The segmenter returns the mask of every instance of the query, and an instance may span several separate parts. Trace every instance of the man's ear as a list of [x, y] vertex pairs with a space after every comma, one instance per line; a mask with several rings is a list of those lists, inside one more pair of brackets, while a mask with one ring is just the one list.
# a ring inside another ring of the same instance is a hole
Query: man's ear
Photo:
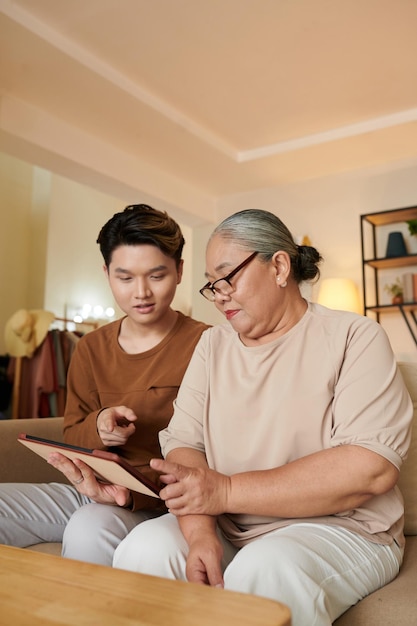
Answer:
[[107, 266], [104, 263], [103, 268], [103, 270], [106, 277], [109, 278], [109, 275]]
[[181, 259], [178, 266], [177, 273], [177, 284], [180, 284], [182, 280], [183, 273], [184, 261], [185, 260]]

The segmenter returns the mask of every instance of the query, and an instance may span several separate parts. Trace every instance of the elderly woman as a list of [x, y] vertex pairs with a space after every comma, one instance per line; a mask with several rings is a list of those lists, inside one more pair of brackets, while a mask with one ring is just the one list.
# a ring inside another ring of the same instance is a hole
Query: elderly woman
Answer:
[[228, 322], [203, 332], [183, 380], [169, 427], [159, 434], [164, 460], [152, 460], [152, 467], [160, 472], [165, 486], [160, 493], [170, 513], [137, 526], [117, 548], [113, 566], [165, 577], [182, 579], [264, 596], [286, 603], [291, 608], [294, 626], [328, 625], [360, 599], [393, 579], [399, 571], [403, 553], [403, 503], [396, 482], [410, 442], [411, 403], [383, 328], [368, 318], [307, 302], [300, 293], [299, 283], [317, 278], [320, 255], [312, 246], [297, 246], [285, 225], [274, 214], [259, 210], [244, 210], [226, 219], [214, 230], [207, 247], [207, 284], [200, 290], [225, 316]]

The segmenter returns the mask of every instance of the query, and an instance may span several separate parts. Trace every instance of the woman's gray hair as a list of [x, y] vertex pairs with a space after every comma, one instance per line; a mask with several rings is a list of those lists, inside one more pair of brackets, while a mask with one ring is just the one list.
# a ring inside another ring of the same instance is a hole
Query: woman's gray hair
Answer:
[[257, 251], [261, 260], [268, 263], [277, 251], [286, 251], [290, 257], [292, 274], [296, 282], [318, 280], [320, 275], [319, 264], [323, 258], [313, 246], [296, 244], [288, 228], [276, 215], [268, 211], [256, 209], [246, 209], [238, 212], [228, 217], [219, 224], [212, 233], [211, 238], [216, 235], [234, 241], [243, 249], [250, 251]]

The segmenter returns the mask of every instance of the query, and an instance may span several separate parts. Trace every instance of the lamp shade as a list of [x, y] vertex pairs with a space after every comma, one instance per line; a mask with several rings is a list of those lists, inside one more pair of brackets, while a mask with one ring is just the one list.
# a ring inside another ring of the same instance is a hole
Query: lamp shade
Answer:
[[319, 292], [317, 302], [322, 305], [332, 309], [334, 309], [354, 312], [357, 313], [361, 313], [361, 310], [358, 291], [356, 284], [351, 279], [339, 278], [331, 278], [322, 280]]

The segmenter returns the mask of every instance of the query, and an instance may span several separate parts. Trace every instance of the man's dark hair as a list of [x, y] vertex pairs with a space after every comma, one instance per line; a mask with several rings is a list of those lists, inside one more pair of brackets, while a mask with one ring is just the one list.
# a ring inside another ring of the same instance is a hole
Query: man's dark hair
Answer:
[[157, 210], [146, 204], [128, 205], [122, 212], [116, 213], [102, 228], [97, 239], [107, 269], [111, 263], [113, 251], [121, 245], [136, 245], [145, 244], [157, 246], [165, 255], [174, 259], [178, 268], [182, 256], [182, 252], [185, 241], [179, 226], [167, 213]]

